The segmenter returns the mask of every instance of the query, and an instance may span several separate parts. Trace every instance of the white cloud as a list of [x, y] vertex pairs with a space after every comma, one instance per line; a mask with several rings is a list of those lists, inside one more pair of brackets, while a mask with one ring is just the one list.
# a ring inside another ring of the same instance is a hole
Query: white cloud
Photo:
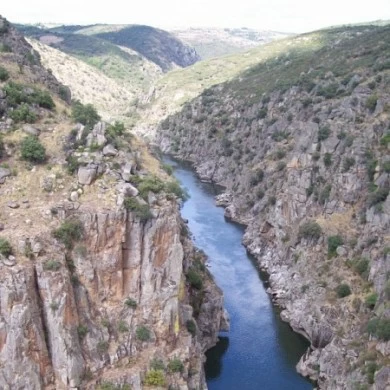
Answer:
[[389, 0], [374, 0], [362, 2], [349, 0], [329, 0], [321, 2], [310, 0], [242, 0], [238, 1], [218, 0], [179, 1], [175, 0], [145, 0], [131, 1], [111, 0], [106, 2], [74, 0], [61, 1], [45, 0], [6, 1], [2, 5], [0, 13], [11, 21], [25, 23], [52, 22], [70, 24], [114, 23], [134, 23], [165, 27], [182, 26], [251, 27], [261, 29], [269, 29], [282, 31], [301, 32], [338, 24], [351, 23], [382, 19], [390, 19], [390, 7]]

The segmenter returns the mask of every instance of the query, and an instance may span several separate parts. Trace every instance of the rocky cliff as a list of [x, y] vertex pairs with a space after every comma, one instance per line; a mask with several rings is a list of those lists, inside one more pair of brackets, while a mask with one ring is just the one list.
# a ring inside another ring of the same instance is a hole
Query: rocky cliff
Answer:
[[213, 87], [185, 106], [182, 112], [165, 120], [159, 127], [157, 140], [162, 150], [192, 162], [201, 178], [226, 186], [226, 192], [217, 198], [217, 203], [225, 207], [226, 217], [247, 225], [243, 242], [270, 276], [270, 292], [283, 309], [281, 315], [293, 328], [311, 341], [311, 346], [298, 365], [299, 372], [317, 381], [319, 387], [325, 389], [387, 389], [390, 382], [390, 262], [390, 199], [389, 195], [390, 181], [390, 117], [389, 28], [364, 27], [336, 29], [308, 34], [285, 41], [285, 48], [228, 83]]
[[148, 385], [181, 389], [205, 388], [203, 368], [204, 351], [216, 342], [219, 329], [227, 326], [224, 316], [222, 295], [204, 266], [204, 256], [192, 246], [186, 227], [180, 218], [179, 199], [183, 194], [178, 184], [159, 168], [159, 164], [140, 141], [130, 134], [122, 123], [107, 124], [101, 121], [93, 106], [74, 102], [71, 108], [66, 102], [67, 92], [40, 64], [37, 55], [7, 21], [1, 18], [0, 39], [2, 46], [0, 73], [0, 104], [1, 110], [0, 128], [0, 388], [5, 389], [141, 389]]

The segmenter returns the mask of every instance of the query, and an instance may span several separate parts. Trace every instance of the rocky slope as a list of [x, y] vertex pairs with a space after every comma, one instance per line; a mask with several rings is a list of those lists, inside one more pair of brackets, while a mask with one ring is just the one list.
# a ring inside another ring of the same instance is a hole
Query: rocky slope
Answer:
[[176, 37], [194, 48], [201, 58], [203, 60], [211, 58], [218, 57], [245, 51], [257, 46], [270, 42], [276, 39], [284, 38], [292, 34], [270, 31], [263, 31], [246, 28], [190, 28], [186, 29], [176, 29], [171, 31]]
[[227, 207], [224, 215], [247, 226], [243, 242], [270, 276], [271, 292], [283, 310], [280, 316], [311, 341], [311, 347], [298, 365], [299, 372], [312, 378], [322, 389], [387, 389], [390, 382], [390, 195], [390, 66], [389, 27], [380, 28], [363, 26], [320, 31], [286, 40], [285, 50], [264, 58], [255, 66], [228, 83], [213, 87], [185, 106], [182, 112], [165, 120], [158, 129], [157, 141], [162, 150], [193, 162], [200, 177], [225, 186], [227, 191], [217, 198], [217, 204]]
[[0, 124], [0, 359], [0, 387], [4, 389], [126, 389], [141, 389], [149, 385], [183, 389], [204, 388], [203, 352], [215, 343], [219, 329], [228, 326], [223, 309], [222, 295], [205, 268], [203, 254], [193, 248], [185, 224], [180, 220], [179, 201], [182, 192], [176, 183], [165, 174], [143, 144], [131, 135], [121, 123], [107, 124], [101, 121], [93, 106], [74, 103], [70, 119], [69, 91], [40, 65], [39, 58], [28, 43], [4, 19], [0, 17], [0, 106], [2, 110]]

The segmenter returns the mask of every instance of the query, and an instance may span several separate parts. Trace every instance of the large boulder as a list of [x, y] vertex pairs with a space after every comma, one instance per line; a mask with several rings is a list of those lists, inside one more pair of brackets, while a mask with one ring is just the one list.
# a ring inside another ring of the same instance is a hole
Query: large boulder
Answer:
[[78, 172], [78, 180], [79, 184], [86, 185], [90, 185], [96, 177], [97, 175], [97, 167], [95, 164], [91, 164], [85, 167], [79, 167]]

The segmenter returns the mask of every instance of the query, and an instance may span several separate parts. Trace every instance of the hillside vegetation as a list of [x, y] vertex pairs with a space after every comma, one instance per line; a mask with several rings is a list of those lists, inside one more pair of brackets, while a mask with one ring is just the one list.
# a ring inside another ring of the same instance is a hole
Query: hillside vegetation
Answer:
[[262, 31], [245, 28], [190, 28], [188, 29], [176, 29], [171, 31], [174, 35], [184, 42], [195, 48], [196, 51], [200, 56], [202, 60], [218, 57], [245, 51], [257, 46], [285, 37], [292, 34], [270, 31]]
[[[283, 308], [281, 315], [293, 328], [311, 341], [312, 346], [297, 366], [301, 373], [317, 381], [321, 389], [386, 389], [390, 379], [390, 148], [390, 26], [351, 26], [325, 30], [273, 42], [249, 53], [258, 53], [258, 63], [226, 82], [207, 89], [198, 97], [185, 105], [181, 112], [167, 118], [159, 125], [157, 140], [162, 149], [192, 162], [202, 179], [214, 181], [226, 187], [226, 192], [216, 200], [225, 207], [225, 216], [248, 226], [243, 241], [248, 249], [269, 274], [272, 293]], [[197, 63], [191, 70], [208, 65], [213, 62]]]

